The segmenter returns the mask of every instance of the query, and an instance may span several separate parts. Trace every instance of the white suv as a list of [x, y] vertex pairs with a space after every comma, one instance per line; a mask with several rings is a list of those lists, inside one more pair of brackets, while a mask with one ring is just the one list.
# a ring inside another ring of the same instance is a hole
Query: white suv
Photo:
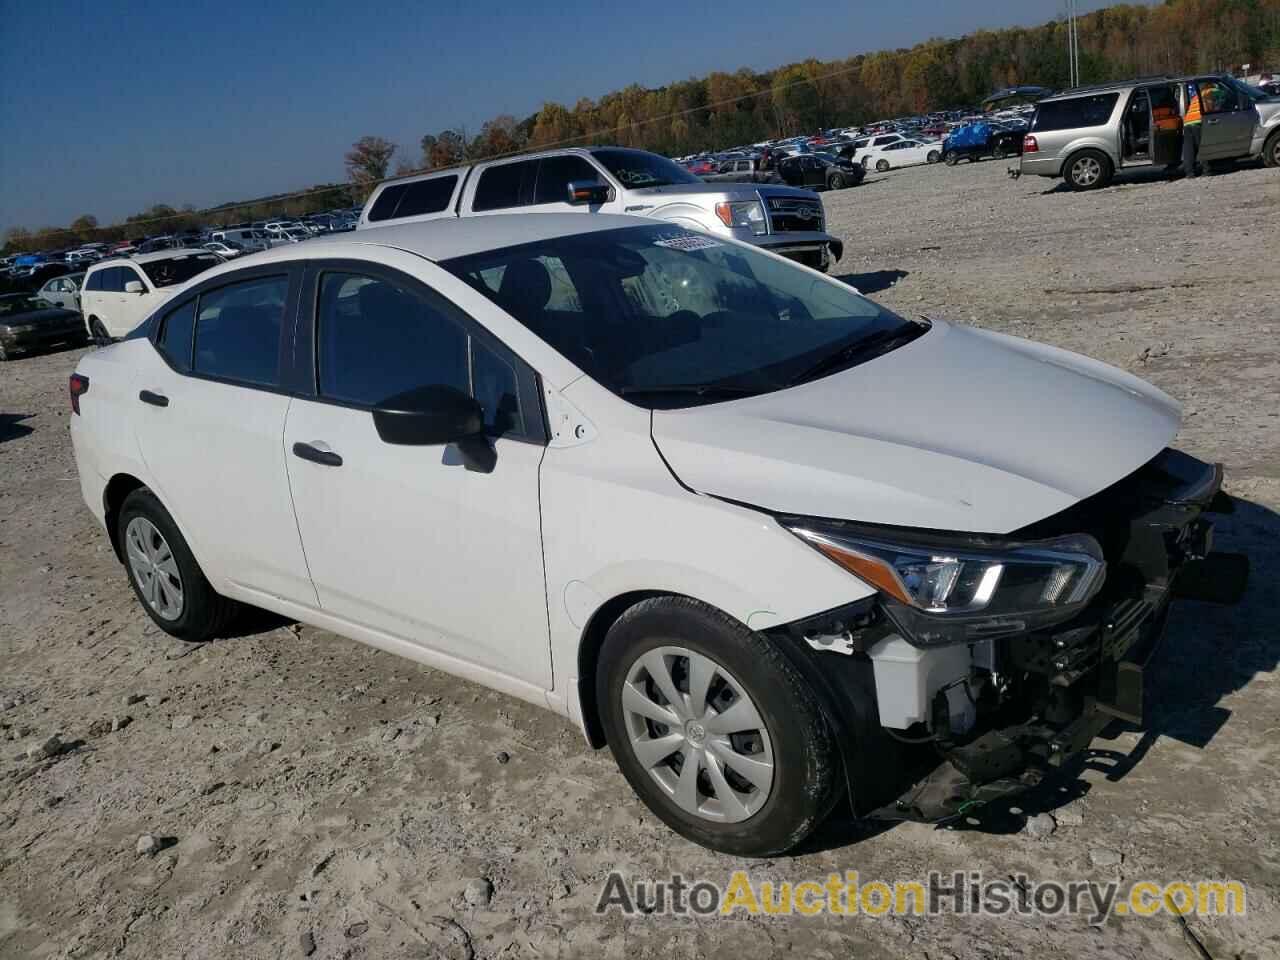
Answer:
[[211, 251], [184, 248], [139, 255], [128, 259], [107, 260], [93, 266], [86, 273], [81, 293], [81, 308], [89, 336], [99, 343], [120, 338], [132, 330], [185, 282], [203, 271], [224, 261]]
[[856, 813], [938, 820], [1024, 787], [1083, 746], [1113, 716], [1141, 717], [1141, 663], [1164, 622], [1174, 574], [1204, 553], [1222, 470], [1167, 449], [1181, 418], [1173, 400], [1135, 377], [1080, 356], [977, 329], [899, 319], [841, 283], [755, 247], [658, 222], [610, 215], [532, 214], [406, 224], [275, 249], [213, 270], [181, 291], [124, 341], [84, 356], [71, 380], [71, 431], [84, 499], [107, 533], [147, 614], [166, 632], [189, 641], [216, 636], [242, 602], [316, 625], [555, 710], [580, 726], [593, 746], [609, 745], [628, 780], [657, 816], [683, 835], [722, 852], [766, 856], [793, 848], [845, 794]]

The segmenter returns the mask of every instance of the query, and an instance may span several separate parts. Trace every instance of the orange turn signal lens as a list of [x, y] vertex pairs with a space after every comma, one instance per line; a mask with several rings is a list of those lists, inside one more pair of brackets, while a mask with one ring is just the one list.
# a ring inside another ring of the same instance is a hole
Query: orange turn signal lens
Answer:
[[879, 559], [860, 554], [824, 541], [814, 540], [813, 544], [819, 551], [839, 565], [883, 592], [904, 604], [911, 605], [912, 601], [907, 594], [895, 572], [887, 563]]

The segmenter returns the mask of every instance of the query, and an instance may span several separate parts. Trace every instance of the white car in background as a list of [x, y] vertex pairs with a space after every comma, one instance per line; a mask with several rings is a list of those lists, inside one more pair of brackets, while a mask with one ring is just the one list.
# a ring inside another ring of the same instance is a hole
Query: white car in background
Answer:
[[227, 260], [233, 259], [245, 253], [245, 249], [237, 244], [233, 245], [228, 242], [214, 240], [203, 244], [203, 248], [210, 251]]
[[[125, 340], [82, 357], [70, 381], [70, 429], [84, 501], [105, 530], [147, 615], [168, 634], [195, 642], [223, 632], [240, 602], [271, 610], [557, 711], [613, 753], [628, 781], [657, 817], [690, 840], [740, 856], [774, 856], [797, 846], [846, 795], [855, 814], [938, 821], [1039, 781], [1039, 770], [1078, 755], [1114, 716], [1141, 721], [1142, 666], [1165, 621], [1177, 571], [1206, 554], [1222, 469], [1169, 449], [1182, 417], [1174, 400], [1128, 373], [1065, 351], [973, 327], [899, 318], [840, 282], [753, 245], [646, 218], [537, 213], [414, 222], [283, 247], [217, 267], [182, 288]], [[922, 757], [943, 774], [920, 782]]]
[[124, 337], [185, 282], [200, 273], [225, 261], [213, 252], [201, 249], [180, 248], [159, 251], [130, 258], [106, 260], [94, 265], [86, 272], [80, 294], [80, 307], [89, 337], [100, 343]]
[[942, 146], [940, 142], [909, 139], [903, 139], [883, 146], [868, 149], [859, 157], [865, 169], [883, 172], [891, 169], [916, 165], [937, 163], [942, 157]]

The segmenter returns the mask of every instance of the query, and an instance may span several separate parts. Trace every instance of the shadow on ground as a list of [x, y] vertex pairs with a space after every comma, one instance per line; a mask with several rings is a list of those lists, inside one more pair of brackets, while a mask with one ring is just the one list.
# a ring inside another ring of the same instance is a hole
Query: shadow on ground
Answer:
[[860, 293], [865, 295], [880, 292], [893, 286], [908, 275], [907, 271], [894, 269], [877, 271], [862, 274], [854, 273], [836, 275], [834, 278], [855, 287]]
[[32, 414], [16, 414], [0, 413], [0, 443], [19, 438], [32, 433], [34, 428], [21, 422], [31, 418]]

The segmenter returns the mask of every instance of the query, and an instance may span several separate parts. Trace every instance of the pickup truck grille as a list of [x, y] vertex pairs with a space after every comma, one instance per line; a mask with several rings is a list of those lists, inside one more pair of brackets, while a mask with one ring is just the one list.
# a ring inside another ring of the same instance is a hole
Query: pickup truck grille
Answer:
[[772, 197], [766, 200], [773, 232], [812, 231], [824, 231], [823, 209], [820, 201], [802, 198], [780, 197]]

